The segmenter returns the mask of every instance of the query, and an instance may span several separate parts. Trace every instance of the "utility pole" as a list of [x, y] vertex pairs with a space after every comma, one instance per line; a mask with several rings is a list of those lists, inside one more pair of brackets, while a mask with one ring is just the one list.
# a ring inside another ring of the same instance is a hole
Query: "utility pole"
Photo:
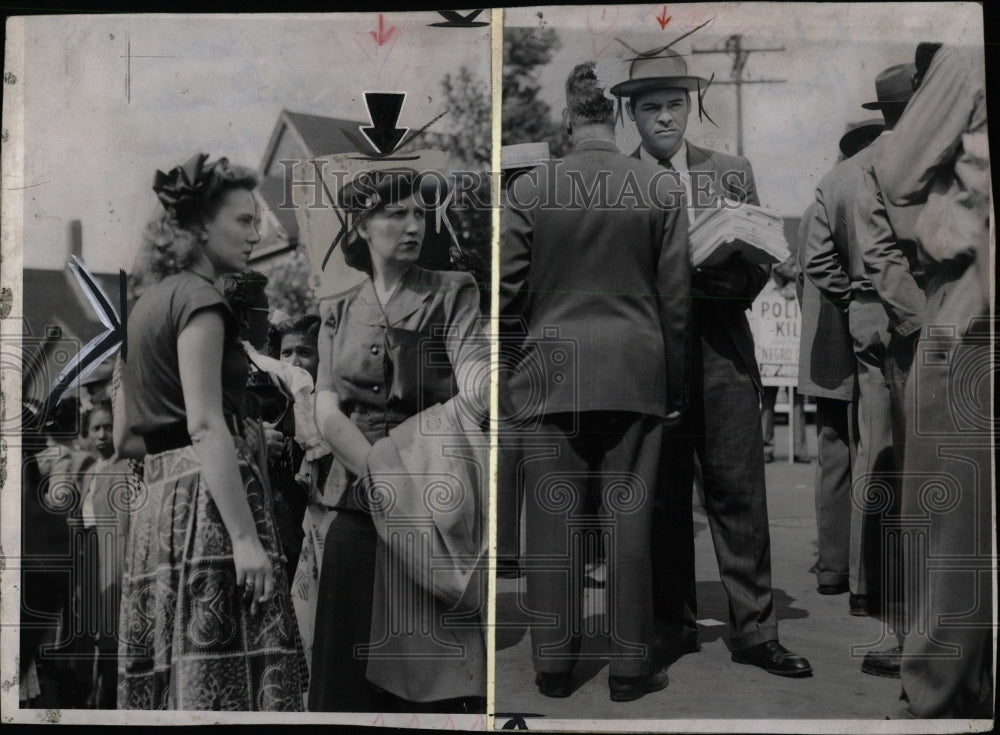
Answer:
[[727, 85], [734, 85], [736, 89], [737, 137], [737, 155], [743, 155], [742, 85], [747, 84], [763, 84], [784, 83], [785, 80], [772, 79], [748, 80], [743, 78], [743, 73], [749, 54], [755, 52], [783, 52], [785, 47], [765, 48], [743, 48], [741, 34], [734, 34], [726, 38], [725, 49], [692, 49], [692, 54], [718, 54], [725, 53], [733, 56], [733, 66], [731, 72], [731, 81], [712, 82], [716, 84]]

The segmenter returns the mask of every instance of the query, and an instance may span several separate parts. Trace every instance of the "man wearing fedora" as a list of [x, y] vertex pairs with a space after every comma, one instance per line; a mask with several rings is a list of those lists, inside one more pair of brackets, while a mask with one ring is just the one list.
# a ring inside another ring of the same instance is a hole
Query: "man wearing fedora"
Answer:
[[[918, 258], [914, 225], [920, 206], [895, 206], [883, 196], [874, 164], [893, 133], [885, 131], [870, 149], [871, 153], [861, 167], [853, 208], [858, 248], [865, 273], [885, 314], [887, 333], [882, 336], [882, 389], [866, 384], [881, 394], [877, 401], [883, 404], [888, 397], [888, 449], [881, 460], [872, 456], [867, 471], [884, 475], [870, 478], [865, 495], [859, 493], [860, 476], [855, 475], [855, 498], [865, 512], [860, 529], [861, 540], [852, 543], [862, 555], [859, 569], [875, 574], [867, 592], [878, 597], [856, 600], [854, 608], [862, 613], [880, 608], [900, 644], [902, 640], [903, 607], [899, 553], [886, 537], [887, 529], [899, 524], [901, 481], [907, 440], [904, 394], [923, 321], [925, 305], [923, 266]], [[864, 105], [870, 109], [881, 108], [889, 129], [896, 125], [913, 93], [914, 64], [901, 64], [887, 68], [876, 77], [877, 101]], [[861, 669], [866, 673], [886, 677], [899, 677], [901, 644], [886, 650], [867, 653]], [[884, 404], [870, 413], [866, 427], [859, 413], [859, 432], [868, 430], [870, 436], [887, 430], [876, 423], [886, 418]], [[869, 308], [878, 314], [878, 305]], [[884, 473], [892, 478], [886, 483]]]
[[[830, 222], [835, 222], [840, 230], [840, 220], [824, 210], [822, 223], [817, 221], [817, 211], [830, 197], [816, 195], [804, 214], [798, 232], [802, 321], [799, 356], [798, 393], [814, 397], [818, 461], [815, 479], [815, 492], [817, 527], [817, 559], [815, 567], [819, 594], [841, 594], [848, 591], [850, 575], [852, 466], [856, 463], [858, 390], [856, 386], [857, 366], [849, 324], [847, 305], [824, 296], [807, 273], [810, 241], [823, 242], [829, 247]], [[884, 122], [880, 119], [850, 124], [839, 142], [841, 154], [837, 164], [854, 156], [873, 142], [884, 128]], [[853, 233], [853, 209], [846, 212]]]
[[[877, 101], [863, 104], [864, 109], [880, 109], [884, 119], [883, 131], [873, 144], [836, 165], [816, 187], [817, 213], [806, 247], [806, 273], [827, 300], [847, 315], [858, 375], [858, 448], [852, 476], [853, 499], [851, 515], [849, 566], [850, 613], [858, 616], [875, 611], [882, 597], [883, 532], [885, 488], [892, 486], [897, 471], [893, 447], [890, 385], [884, 373], [887, 349], [890, 342], [889, 317], [865, 268], [855, 222], [854, 211], [865, 168], [871, 165], [880, 141], [895, 127], [911, 95], [912, 64], [893, 65], [879, 74], [875, 81]], [[885, 676], [898, 675], [898, 661], [869, 659], [863, 666], [865, 672]], [[872, 121], [845, 134], [842, 144], [851, 145], [854, 138], [869, 135], [865, 130], [877, 127], [881, 121]], [[832, 589], [820, 579], [820, 593], [844, 591], [840, 585]]]
[[[676, 424], [686, 404], [685, 346], [690, 311], [687, 219], [683, 191], [655, 165], [621, 155], [615, 144], [613, 106], [599, 87], [592, 63], [575, 66], [567, 81], [564, 122], [574, 141], [573, 153], [514, 180], [502, 218], [500, 256], [500, 337], [523, 356], [508, 380], [508, 415], [525, 419], [522, 437], [526, 527], [527, 607], [541, 617], [531, 628], [532, 660], [540, 693], [552, 697], [570, 696], [583, 634], [584, 538], [596, 528], [605, 538], [609, 684], [612, 701], [631, 701], [667, 686], [666, 666], [655, 660], [651, 557], [652, 512], [664, 427]], [[636, 189], [651, 198], [622, 207], [617, 203]], [[525, 336], [508, 331], [517, 321], [526, 325]]]
[[[779, 644], [771, 584], [770, 544], [765, 489], [763, 439], [760, 418], [761, 383], [751, 331], [745, 313], [768, 279], [770, 267], [746, 263], [736, 256], [720, 267], [694, 269], [692, 276], [692, 327], [687, 358], [691, 361], [690, 404], [679, 426], [665, 433], [653, 531], [654, 598], [660, 647], [679, 645], [682, 652], [698, 651], [692, 496], [695, 453], [702, 467], [706, 509], [722, 578], [729, 600], [732, 659], [783, 676], [810, 676], [809, 662]], [[688, 74], [684, 58], [675, 52], [667, 51], [634, 59], [628, 80], [611, 88], [615, 97], [629, 99], [625, 106], [643, 141], [632, 157], [675, 170], [689, 192], [689, 211], [693, 219], [707, 208], [732, 205], [724, 200], [759, 204], [752, 169], [748, 159], [698, 147], [684, 139], [693, 91], [698, 95], [699, 112], [706, 81]]]

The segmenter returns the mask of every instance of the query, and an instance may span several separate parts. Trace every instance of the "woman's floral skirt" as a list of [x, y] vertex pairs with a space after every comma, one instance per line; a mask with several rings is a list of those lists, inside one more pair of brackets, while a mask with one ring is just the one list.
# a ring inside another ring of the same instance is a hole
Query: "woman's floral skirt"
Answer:
[[301, 711], [308, 677], [269, 500], [243, 440], [235, 436], [240, 472], [262, 545], [271, 559], [275, 586], [273, 598], [252, 616], [236, 583], [232, 543], [202, 476], [201, 465], [191, 445], [145, 457], [145, 497], [134, 499], [121, 603], [118, 707], [124, 709], [226, 710], [233, 711]]

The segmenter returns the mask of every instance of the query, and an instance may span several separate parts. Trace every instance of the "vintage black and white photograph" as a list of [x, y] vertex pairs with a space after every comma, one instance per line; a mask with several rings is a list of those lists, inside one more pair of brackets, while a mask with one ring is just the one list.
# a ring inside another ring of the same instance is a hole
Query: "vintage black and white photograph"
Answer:
[[[485, 728], [488, 505], [489, 344], [484, 324], [491, 302], [491, 13], [449, 11], [290, 15], [127, 15], [22, 17], [8, 20], [4, 117], [4, 271], [3, 368], [5, 457], [3, 611], [4, 718], [24, 722], [232, 723], [219, 713], [303, 713], [279, 720], [443, 728]], [[211, 720], [151, 714], [150, 710], [214, 711]]]
[[29, 15], [8, 17], [5, 30], [0, 325], [0, 706], [5, 724], [317, 724], [451, 730], [894, 732], [991, 731], [996, 698], [995, 239], [988, 146], [986, 9], [978, 3], [695, 3], [312, 13]]
[[511, 8], [504, 13], [501, 126], [503, 191], [499, 249], [500, 437], [497, 493], [496, 726], [528, 729], [724, 731], [865, 729], [864, 721], [947, 719], [946, 728], [990, 729], [994, 712], [995, 590], [991, 312], [993, 281], [982, 8], [975, 4], [666, 3], [653, 5]]

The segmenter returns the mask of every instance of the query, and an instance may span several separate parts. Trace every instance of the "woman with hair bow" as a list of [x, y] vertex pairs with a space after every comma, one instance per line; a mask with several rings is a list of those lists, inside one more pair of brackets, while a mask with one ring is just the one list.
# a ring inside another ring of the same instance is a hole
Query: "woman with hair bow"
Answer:
[[124, 360], [124, 382], [115, 416], [116, 447], [137, 436], [145, 445], [146, 496], [134, 502], [122, 594], [118, 703], [120, 708], [261, 711], [301, 711], [306, 683], [305, 668], [272, 515], [262, 490], [261, 473], [243, 435], [248, 364], [239, 339], [239, 323], [214, 282], [222, 275], [245, 271], [252, 247], [259, 240], [255, 174], [222, 158], [210, 164], [203, 153], [166, 173], [157, 172], [153, 188], [166, 212], [147, 227], [134, 273], [145, 286], [128, 319], [128, 352]]
[[[316, 409], [317, 426], [332, 449], [345, 480], [325, 542], [318, 590], [309, 708], [318, 711], [481, 711], [485, 701], [485, 647], [480, 623], [478, 561], [485, 548], [485, 441], [475, 436], [486, 414], [488, 377], [486, 344], [479, 336], [479, 288], [470, 273], [427, 270], [418, 265], [430, 221], [444, 215], [442, 190], [415, 168], [429, 165], [416, 153], [411, 168], [378, 169], [375, 162], [344, 158], [330, 167], [359, 167], [337, 199], [353, 222], [342, 251], [345, 264], [366, 274], [360, 285], [321, 303]], [[450, 576], [451, 584], [439, 585], [440, 578]]]

